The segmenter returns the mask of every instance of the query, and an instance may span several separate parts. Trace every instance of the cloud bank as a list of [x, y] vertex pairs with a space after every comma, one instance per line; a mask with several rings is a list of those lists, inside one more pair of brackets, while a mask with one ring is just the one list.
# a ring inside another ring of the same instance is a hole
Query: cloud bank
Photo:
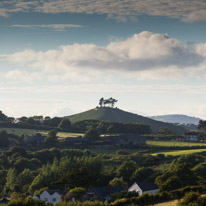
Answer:
[[46, 28], [51, 29], [55, 31], [66, 31], [66, 29], [73, 28], [80, 28], [85, 27], [81, 25], [69, 24], [50, 24], [46, 25], [42, 24], [43, 25], [11, 25], [11, 27], [22, 28], [32, 29], [41, 28]]
[[73, 13], [100, 14], [107, 14], [111, 17], [113, 15], [120, 19], [124, 20], [128, 17], [122, 17], [125, 16], [141, 15], [144, 14], [154, 16], [165, 16], [173, 18], [179, 18], [185, 22], [192, 22], [197, 21], [206, 20], [206, 4], [205, 0], [197, 0], [193, 1], [189, 0], [157, 0], [159, 1], [153, 0], [117, 0], [113, 1], [109, 0], [62, 0], [55, 1], [51, 0], [14, 0], [8, 1], [4, 0], [0, 2], [0, 15], [7, 17], [13, 13], [22, 12], [30, 12], [53, 13], [62, 13], [69, 12]]
[[[162, 34], [153, 33], [146, 31], [134, 35], [125, 40], [112, 42], [106, 46], [102, 47], [92, 44], [77, 44], [61, 46], [59, 49], [55, 50], [42, 51], [26, 50], [9, 55], [0, 55], [1, 59], [4, 58], [11, 62], [18, 63], [21, 65], [25, 64], [33, 69], [52, 74], [61, 74], [65, 77], [73, 78], [94, 77], [103, 74], [117, 73], [139, 78], [169, 78], [192, 77], [205, 77], [206, 73], [206, 43], [199, 44], [190, 46], [183, 44], [177, 40], [166, 35]], [[15, 76], [10, 72], [9, 76]]]

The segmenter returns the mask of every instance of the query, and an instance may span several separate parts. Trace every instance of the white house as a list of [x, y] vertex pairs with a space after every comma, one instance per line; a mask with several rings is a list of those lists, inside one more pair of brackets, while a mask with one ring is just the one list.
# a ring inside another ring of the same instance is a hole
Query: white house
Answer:
[[137, 183], [135, 182], [132, 186], [128, 188], [128, 192], [130, 192], [134, 191], [138, 193], [139, 195], [139, 196], [146, 193], [154, 194], [158, 193], [159, 189], [157, 185], [153, 183], [149, 182], [143, 182]]
[[199, 141], [198, 136], [199, 135], [195, 132], [191, 131], [192, 132], [188, 132], [184, 133], [185, 141], [194, 142], [198, 142]]
[[32, 197], [39, 200], [42, 200], [46, 202], [46, 203], [50, 203], [54, 204], [59, 202], [62, 201], [62, 197], [61, 199], [63, 193], [59, 190], [47, 190], [43, 191], [40, 195], [36, 195]]

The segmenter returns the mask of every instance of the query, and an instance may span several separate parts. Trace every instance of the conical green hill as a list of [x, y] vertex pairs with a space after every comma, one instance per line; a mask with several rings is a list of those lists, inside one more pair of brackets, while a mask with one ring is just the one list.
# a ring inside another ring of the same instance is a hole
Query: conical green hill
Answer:
[[92, 120], [90, 119], [99, 120], [108, 120], [113, 122], [142, 123], [146, 124], [151, 126], [151, 127], [154, 132], [158, 130], [159, 128], [166, 127], [170, 128], [174, 130], [179, 134], [184, 132], [184, 128], [174, 125], [155, 120], [139, 115], [121, 110], [117, 108], [103, 107], [98, 107], [94, 109], [93, 109], [80, 113], [73, 115], [65, 117], [69, 119], [70, 119], [71, 122], [75, 122], [85, 120]]

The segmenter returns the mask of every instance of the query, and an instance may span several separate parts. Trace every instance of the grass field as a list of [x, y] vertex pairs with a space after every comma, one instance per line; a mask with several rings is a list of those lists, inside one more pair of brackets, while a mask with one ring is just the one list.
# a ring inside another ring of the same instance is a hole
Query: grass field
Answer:
[[176, 156], [188, 154], [192, 154], [197, 153], [206, 152], [206, 149], [194, 149], [192, 150], [181, 150], [175, 151], [163, 152], [153, 153], [152, 155], [156, 156], [156, 155], [160, 154], [164, 154], [166, 156], [170, 155], [172, 156]]
[[[42, 130], [27, 129], [15, 128], [0, 128], [0, 131], [6, 130], [8, 134], [9, 133], [13, 133], [14, 134], [19, 135], [24, 133], [28, 135], [32, 135], [38, 132], [39, 133], [41, 133], [43, 135], [47, 135], [48, 131]], [[63, 132], [59, 132], [58, 131], [57, 136], [61, 138], [70, 137], [76, 137], [84, 135], [81, 133], [75, 133]]]
[[178, 202], [178, 200], [175, 200], [166, 202], [163, 203], [155, 204], [155, 206], [176, 206]]
[[152, 146], [170, 147], [186, 147], [201, 146], [205, 146], [206, 148], [206, 143], [202, 143], [198, 142], [197, 143], [193, 142], [180, 142], [164, 141], [153, 141], [147, 140], [146, 143], [147, 145]]
[[121, 150], [125, 151], [131, 154], [137, 152], [143, 151], [144, 150], [130, 149], [123, 149], [125, 150], [118, 148], [114, 149], [88, 149], [91, 151], [96, 153], [97, 154], [114, 154], [116, 151]]
[[48, 131], [38, 130], [28, 129], [14, 128], [0, 128], [0, 131], [6, 130], [8, 134], [9, 133], [12, 133], [17, 135], [21, 135], [19, 134], [25, 133], [29, 135], [35, 134], [36, 132], [45, 133]]
[[57, 135], [58, 136], [62, 138], [69, 137], [75, 137], [81, 136], [85, 135], [81, 133], [76, 133], [62, 132], [58, 132]]

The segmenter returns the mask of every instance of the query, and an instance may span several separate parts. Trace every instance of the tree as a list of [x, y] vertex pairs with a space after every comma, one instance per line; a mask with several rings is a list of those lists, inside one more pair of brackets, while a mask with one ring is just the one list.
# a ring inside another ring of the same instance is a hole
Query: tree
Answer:
[[127, 181], [126, 183], [123, 179], [123, 177], [117, 178], [119, 177], [116, 177], [110, 181], [109, 184], [110, 186], [115, 187], [122, 187], [127, 188], [128, 186]]
[[56, 146], [56, 145], [58, 142], [57, 135], [56, 137], [57, 133], [55, 130], [52, 130], [48, 132], [47, 137], [45, 140], [45, 142], [46, 146], [50, 147], [55, 146]]
[[4, 113], [3, 115], [2, 111], [0, 111], [0, 122], [4, 122], [7, 121], [7, 117], [8, 118]]
[[95, 141], [95, 140], [99, 139], [100, 136], [96, 129], [92, 128], [91, 128], [85, 133], [84, 138], [86, 138], [91, 141]]
[[9, 146], [9, 137], [8, 139], [9, 136], [5, 130], [4, 131], [0, 131], [0, 147], [5, 147]]
[[71, 128], [71, 123], [69, 119], [62, 119], [58, 126], [59, 128], [67, 130]]
[[112, 124], [107, 128], [107, 132], [112, 134], [113, 133], [117, 133], [117, 129], [114, 124]]
[[198, 127], [196, 127], [200, 130], [202, 130], [205, 134], [206, 132], [206, 121], [202, 120], [200, 120], [198, 124]]
[[167, 181], [160, 185], [159, 186], [160, 190], [163, 191], [169, 191], [177, 189], [183, 187], [181, 186], [185, 186], [182, 184], [182, 182], [178, 176], [171, 176], [171, 177], [167, 179]]
[[28, 169], [24, 169], [17, 177], [18, 192], [27, 192], [29, 188], [29, 185], [32, 183], [34, 176], [33, 172]]
[[176, 132], [170, 128], [164, 127], [166, 128], [160, 128], [158, 132], [158, 133], [168, 135], [176, 135]]
[[120, 168], [117, 168], [117, 175], [124, 178], [124, 180], [129, 181], [129, 180], [136, 169], [137, 168], [137, 164], [133, 161], [132, 160], [128, 161], [125, 161], [122, 163], [123, 164], [118, 167]]
[[27, 123], [28, 119], [27, 117], [23, 116], [19, 118], [17, 118], [17, 119], [19, 123]]
[[17, 174], [15, 168], [10, 168], [8, 171], [6, 179], [6, 183], [4, 189], [4, 193], [7, 194], [9, 192], [15, 192], [16, 184], [16, 180]]
[[76, 187], [70, 190], [70, 192], [71, 196], [75, 198], [75, 200], [80, 200], [82, 196], [83, 196], [86, 191], [85, 188], [81, 187]]
[[142, 168], [138, 168], [134, 173], [132, 176], [132, 178], [134, 181], [138, 181], [142, 182], [147, 180], [149, 178], [154, 174], [154, 170], [152, 168], [146, 167], [140, 167]]
[[206, 182], [206, 162], [203, 162], [199, 164], [192, 169], [192, 170], [194, 173], [196, 177], [198, 177], [199, 180], [201, 184], [205, 184]]
[[61, 122], [62, 118], [56, 117], [52, 118], [51, 119], [47, 121], [47, 125], [51, 126], [52, 127], [58, 127], [59, 123]]

